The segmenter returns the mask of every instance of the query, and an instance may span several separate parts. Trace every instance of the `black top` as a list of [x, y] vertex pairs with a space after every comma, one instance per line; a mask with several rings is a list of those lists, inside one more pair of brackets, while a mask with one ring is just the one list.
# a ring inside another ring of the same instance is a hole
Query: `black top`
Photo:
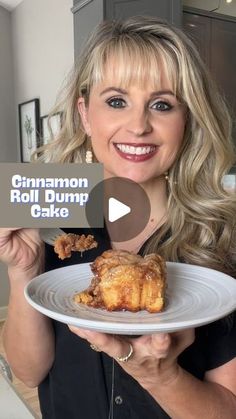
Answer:
[[[66, 325], [53, 320], [55, 335], [55, 360], [51, 370], [46, 378], [39, 386], [39, 396], [43, 419], [109, 419], [109, 413], [112, 384], [112, 359], [104, 353], [99, 353], [92, 350], [87, 342], [71, 332]], [[179, 358], [179, 364], [186, 370], [202, 381], [205, 372], [224, 364], [236, 356], [236, 317], [233, 313], [227, 318], [196, 329], [196, 338], [193, 344], [184, 351]], [[114, 394], [113, 419], [165, 419], [169, 417], [145, 390], [115, 362]], [[52, 246], [47, 246], [46, 255], [46, 270], [49, 270], [72, 264], [91, 262], [104, 251], [111, 248], [109, 237], [105, 229], [96, 229], [92, 230], [84, 229], [63, 229], [67, 232], [73, 232], [79, 234], [93, 234], [98, 242], [98, 248], [84, 253], [82, 259], [79, 253], [74, 252], [71, 258], [60, 261], [56, 255]], [[145, 243], [138, 253], [143, 254]]]

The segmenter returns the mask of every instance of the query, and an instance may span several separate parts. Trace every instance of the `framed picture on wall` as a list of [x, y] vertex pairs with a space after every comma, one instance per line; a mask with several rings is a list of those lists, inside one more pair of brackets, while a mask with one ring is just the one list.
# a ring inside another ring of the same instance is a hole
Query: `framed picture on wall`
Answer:
[[55, 114], [50, 116], [50, 121], [49, 119], [49, 115], [45, 115], [40, 118], [41, 134], [41, 138], [43, 145], [48, 143], [50, 141], [51, 137], [50, 131], [49, 128], [49, 124], [52, 131], [53, 138], [55, 138], [61, 127], [62, 112], [59, 112]]
[[21, 162], [29, 162], [32, 154], [37, 148], [39, 146], [40, 130], [40, 126], [39, 117], [40, 113], [39, 106], [39, 99], [36, 98], [18, 105], [19, 117], [19, 126], [20, 140]]

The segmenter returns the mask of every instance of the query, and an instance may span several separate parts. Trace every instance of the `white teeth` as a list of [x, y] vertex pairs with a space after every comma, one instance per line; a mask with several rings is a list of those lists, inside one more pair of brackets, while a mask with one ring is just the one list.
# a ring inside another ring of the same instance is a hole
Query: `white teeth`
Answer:
[[118, 149], [124, 153], [128, 154], [137, 155], [143, 155], [148, 154], [152, 152], [156, 149], [156, 146], [148, 146], [144, 147], [138, 146], [138, 147], [126, 145], [124, 144], [115, 144]]

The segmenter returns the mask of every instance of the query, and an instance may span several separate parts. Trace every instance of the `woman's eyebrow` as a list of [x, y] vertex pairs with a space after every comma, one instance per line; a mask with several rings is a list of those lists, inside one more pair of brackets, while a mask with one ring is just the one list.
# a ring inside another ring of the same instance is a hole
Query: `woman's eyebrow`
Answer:
[[175, 96], [174, 92], [170, 90], [159, 90], [161, 91], [156, 91], [151, 93], [151, 96], [157, 96], [166, 95], [170, 95]]
[[[126, 94], [129, 92], [121, 88], [113, 86], [112, 86], [103, 90], [100, 94], [100, 96], [111, 91], [116, 91], [118, 93], [122, 94]], [[159, 90], [161, 91], [156, 91], [152, 92], [150, 96], [152, 97], [156, 96], [165, 95], [170, 95], [175, 96], [173, 92], [174, 91], [168, 90]]]
[[111, 91], [115, 91], [122, 94], [127, 94], [127, 91], [123, 89], [116, 87], [112, 86], [110, 87], [109, 87], [103, 90], [100, 94], [100, 96], [106, 93]]

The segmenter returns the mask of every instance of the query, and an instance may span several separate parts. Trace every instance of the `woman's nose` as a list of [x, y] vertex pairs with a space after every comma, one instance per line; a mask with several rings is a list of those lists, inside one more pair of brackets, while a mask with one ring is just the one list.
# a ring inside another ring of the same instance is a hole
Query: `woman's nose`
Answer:
[[126, 126], [127, 131], [135, 135], [136, 136], [141, 136], [151, 132], [152, 131], [152, 127], [150, 122], [150, 118], [148, 114], [148, 110], [135, 110], [130, 112], [128, 120]]

